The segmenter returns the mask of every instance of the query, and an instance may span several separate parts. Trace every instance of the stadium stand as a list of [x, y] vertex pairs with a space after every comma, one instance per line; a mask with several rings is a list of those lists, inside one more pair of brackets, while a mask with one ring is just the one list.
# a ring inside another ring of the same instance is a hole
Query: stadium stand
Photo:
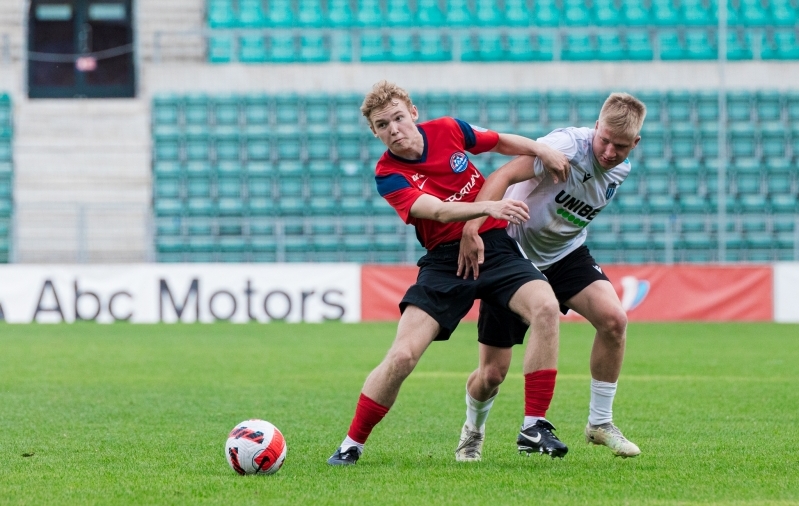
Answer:
[[13, 208], [13, 180], [12, 157], [12, 110], [10, 98], [7, 94], [0, 94], [0, 263], [9, 263], [11, 220]]
[[[636, 2], [631, 0], [536, 0], [531, 7], [525, 0], [507, 0], [501, 4], [488, 0], [449, 0], [443, 3], [433, 0], [421, 0], [411, 3], [394, 0], [270, 0], [207, 0], [207, 23], [212, 32], [208, 46], [208, 60], [214, 62], [275, 63], [345, 61], [381, 62], [434, 61], [473, 61], [700, 60], [716, 59], [717, 2], [698, 0]], [[795, 0], [754, 1], [730, 0], [728, 10], [727, 58], [731, 60], [798, 60], [797, 27], [799, 20], [799, 3]]]
[[[359, 95], [290, 95], [158, 96], [153, 100], [153, 204], [156, 217], [156, 249], [158, 261], [312, 261], [413, 262], [422, 252], [409, 226], [405, 227], [375, 190], [372, 167], [385, 148], [370, 134], [358, 111]], [[633, 172], [609, 208], [593, 222], [589, 235], [589, 246], [601, 262], [717, 261], [716, 220], [718, 177], [717, 129], [718, 99], [712, 92], [640, 93], [650, 110], [639, 147], [633, 151]], [[793, 260], [796, 254], [799, 139], [799, 94], [763, 91], [728, 93], [728, 162], [726, 171], [728, 228], [725, 232], [727, 261]], [[430, 93], [416, 97], [423, 119], [452, 114], [475, 124], [536, 137], [565, 124], [592, 126], [605, 93], [527, 93], [451, 94]], [[502, 156], [486, 154], [476, 157], [477, 166], [487, 175], [504, 162]]]

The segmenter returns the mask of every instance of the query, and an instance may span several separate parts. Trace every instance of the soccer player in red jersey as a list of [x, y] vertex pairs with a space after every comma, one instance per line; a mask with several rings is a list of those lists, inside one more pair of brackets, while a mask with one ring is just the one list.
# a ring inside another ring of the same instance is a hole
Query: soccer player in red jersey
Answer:
[[[416, 227], [417, 236], [428, 252], [417, 262], [420, 268], [416, 283], [408, 289], [400, 304], [401, 315], [395, 340], [384, 359], [366, 379], [346, 438], [327, 462], [332, 465], [351, 465], [356, 463], [374, 426], [381, 421], [395, 401], [401, 386], [432, 341], [447, 339], [478, 298], [512, 311], [531, 325], [531, 335], [524, 358], [525, 390], [525, 423], [521, 435], [525, 436], [526, 446], [518, 445], [522, 451], [546, 453], [553, 457], [566, 455], [567, 447], [552, 432], [553, 428], [545, 418], [554, 390], [557, 363], [559, 307], [550, 285], [505, 231], [508, 222], [521, 223], [528, 219], [527, 206], [515, 200], [474, 202], [485, 179], [468, 158], [466, 151], [477, 154], [491, 150], [506, 155], [529, 155], [539, 157], [555, 181], [568, 179], [570, 165], [564, 155], [544, 145], [521, 136], [491, 132], [448, 116], [416, 125], [418, 112], [406, 91], [392, 83], [380, 81], [366, 97], [361, 108], [372, 131], [388, 148], [376, 165], [377, 190], [394, 208], [404, 221]], [[457, 275], [459, 243], [465, 220], [488, 216], [479, 233], [485, 244], [485, 258], [479, 279], [464, 279]], [[475, 401], [477, 408], [486, 408], [485, 404]], [[488, 359], [481, 352], [480, 361]]]

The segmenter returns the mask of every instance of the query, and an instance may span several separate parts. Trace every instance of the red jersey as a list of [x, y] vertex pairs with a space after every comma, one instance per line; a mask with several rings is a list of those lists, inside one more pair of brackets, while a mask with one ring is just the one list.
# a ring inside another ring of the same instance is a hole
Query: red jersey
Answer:
[[[486, 180], [463, 151], [479, 154], [495, 148], [500, 136], [495, 132], [472, 126], [458, 119], [444, 117], [416, 125], [424, 140], [424, 150], [421, 158], [417, 160], [404, 159], [387, 150], [377, 162], [375, 177], [378, 191], [396, 211], [404, 222], [415, 226], [418, 239], [425, 248], [429, 250], [442, 243], [461, 239], [464, 222], [443, 223], [432, 220], [415, 218], [410, 215], [411, 207], [422, 194], [429, 194], [445, 202], [473, 202]], [[507, 222], [488, 217], [479, 232], [497, 228], [507, 228]]]

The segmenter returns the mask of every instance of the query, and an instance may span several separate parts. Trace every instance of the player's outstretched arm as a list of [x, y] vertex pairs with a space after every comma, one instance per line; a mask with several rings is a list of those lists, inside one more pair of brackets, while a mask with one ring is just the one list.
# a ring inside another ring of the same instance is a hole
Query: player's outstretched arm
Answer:
[[[476, 197], [476, 202], [487, 200], [497, 200], [502, 198], [510, 185], [533, 178], [535, 174], [534, 163], [535, 158], [528, 156], [519, 156], [501, 167], [489, 176]], [[479, 266], [484, 262], [484, 245], [477, 232], [485, 221], [485, 217], [471, 220], [465, 224], [460, 245], [457, 275], [466, 279], [471, 273], [475, 280], [479, 275]]]
[[465, 202], [444, 202], [429, 194], [423, 194], [413, 204], [410, 211], [411, 216], [421, 219], [427, 219], [445, 223], [471, 220], [478, 217], [491, 216], [498, 219], [520, 223], [529, 219], [528, 208], [524, 202], [509, 199], [497, 201]]
[[552, 176], [555, 183], [564, 181], [568, 178], [570, 171], [570, 164], [568, 158], [564, 154], [545, 144], [525, 137], [513, 134], [500, 133], [498, 142], [492, 151], [508, 156], [525, 155], [536, 156], [541, 159], [544, 169], [548, 171]]

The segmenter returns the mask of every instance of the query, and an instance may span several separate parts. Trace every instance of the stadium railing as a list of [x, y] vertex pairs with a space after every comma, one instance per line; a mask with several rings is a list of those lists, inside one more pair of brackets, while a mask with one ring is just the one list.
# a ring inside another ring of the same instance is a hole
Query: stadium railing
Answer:
[[12, 105], [9, 95], [0, 93], [0, 263], [8, 263], [12, 255], [12, 246], [13, 228], [12, 224], [13, 210], [13, 159], [12, 146], [13, 130]]
[[[359, 113], [359, 95], [320, 95], [159, 96], [153, 100], [153, 185], [157, 259], [164, 261], [318, 261], [415, 262], [422, 251], [413, 234], [374, 191], [373, 166], [385, 147], [370, 135]], [[599, 216], [589, 232], [589, 244], [605, 262], [719, 261], [717, 240], [718, 100], [714, 93], [676, 92], [639, 94], [650, 110], [640, 145], [632, 153], [633, 172], [608, 209]], [[797, 199], [799, 192], [799, 94], [764, 91], [728, 93], [729, 125], [725, 249], [725, 260], [746, 261], [799, 260], [799, 233]], [[455, 94], [430, 93], [415, 98], [424, 119], [450, 115], [500, 131], [512, 131], [535, 138], [566, 124], [592, 126], [605, 93], [529, 93]], [[488, 175], [506, 159], [489, 154], [475, 157], [477, 166]]]

